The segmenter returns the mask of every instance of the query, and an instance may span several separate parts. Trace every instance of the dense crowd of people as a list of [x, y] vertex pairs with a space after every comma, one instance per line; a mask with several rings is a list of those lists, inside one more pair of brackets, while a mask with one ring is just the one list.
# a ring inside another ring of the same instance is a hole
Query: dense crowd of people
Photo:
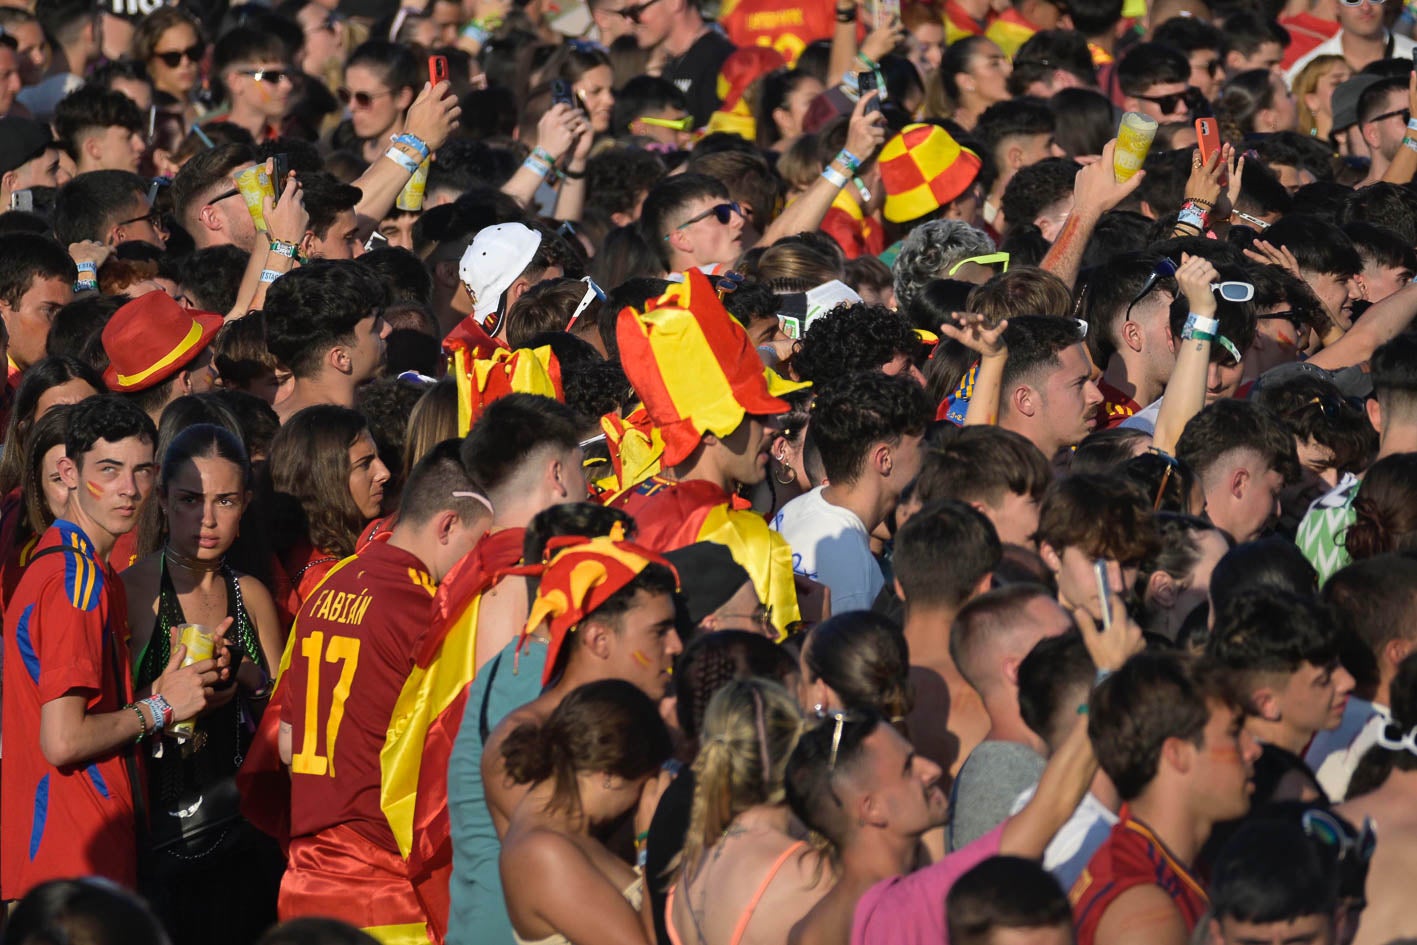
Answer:
[[1417, 92], [1413, 7], [1395, 0], [733, 0], [704, 8], [689, 0], [426, 0], [182, 1], [0, 0], [0, 349], [7, 353], [0, 449], [0, 894], [5, 945], [557, 945], [1192, 945], [1385, 945], [1417, 936], [1404, 902], [1417, 871]]

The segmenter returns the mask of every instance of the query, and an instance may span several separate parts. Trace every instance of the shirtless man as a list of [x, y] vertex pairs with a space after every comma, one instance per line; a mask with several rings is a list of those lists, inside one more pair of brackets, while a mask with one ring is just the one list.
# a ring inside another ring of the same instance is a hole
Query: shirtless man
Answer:
[[1392, 684], [1393, 720], [1381, 734], [1377, 745], [1386, 750], [1378, 761], [1361, 763], [1350, 784], [1352, 799], [1338, 807], [1336, 811], [1355, 826], [1372, 817], [1380, 838], [1369, 869], [1366, 890], [1367, 905], [1362, 914], [1353, 945], [1377, 945], [1417, 937], [1417, 915], [1411, 908], [1413, 877], [1417, 875], [1417, 654], [1404, 659]]

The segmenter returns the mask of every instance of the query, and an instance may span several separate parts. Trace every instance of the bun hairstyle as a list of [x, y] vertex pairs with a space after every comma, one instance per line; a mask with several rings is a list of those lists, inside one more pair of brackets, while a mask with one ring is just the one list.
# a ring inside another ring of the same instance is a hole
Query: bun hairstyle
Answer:
[[1380, 733], [1378, 743], [1363, 756], [1350, 782], [1346, 800], [1351, 800], [1378, 789], [1384, 784], [1393, 770], [1406, 771], [1417, 770], [1417, 653], [1403, 659], [1391, 684], [1390, 695], [1392, 717]]
[[726, 683], [709, 701], [701, 732], [701, 746], [694, 764], [695, 788], [681, 862], [688, 871], [696, 870], [704, 852], [715, 843], [738, 814], [758, 804], [779, 804], [785, 800], [784, 779], [786, 764], [802, 732], [802, 717], [795, 700], [780, 684], [762, 678], [739, 678]]
[[1389, 456], [1377, 462], [1368, 471], [1353, 504], [1355, 519], [1346, 532], [1344, 542], [1349, 554], [1355, 561], [1390, 552], [1401, 552], [1417, 548], [1417, 454], [1406, 453]]
[[909, 649], [901, 628], [889, 619], [869, 611], [853, 611], [834, 616], [813, 629], [804, 646], [803, 660], [809, 682], [822, 681], [835, 692], [847, 710], [873, 709], [892, 721], [908, 715], [915, 701], [909, 678]]
[[635, 781], [653, 773], [671, 756], [672, 742], [654, 701], [630, 683], [615, 678], [589, 683], [571, 692], [542, 723], [523, 722], [508, 735], [501, 748], [507, 774], [514, 784], [535, 784], [555, 779], [550, 808], [579, 812], [581, 803], [577, 775], [597, 772]]

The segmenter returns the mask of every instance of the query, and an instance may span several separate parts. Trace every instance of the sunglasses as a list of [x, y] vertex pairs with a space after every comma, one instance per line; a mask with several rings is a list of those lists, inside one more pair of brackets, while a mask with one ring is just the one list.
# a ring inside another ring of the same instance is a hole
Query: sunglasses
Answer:
[[1247, 302], [1253, 299], [1255, 293], [1254, 286], [1249, 283], [1238, 281], [1224, 281], [1210, 284], [1211, 289], [1218, 294], [1223, 300], [1234, 303], [1240, 303]]
[[[722, 225], [728, 225], [735, 214], [742, 218], [742, 209], [736, 201], [717, 204], [701, 213], [696, 215], [675, 228], [674, 232], [680, 231], [700, 221], [712, 216]], [[663, 240], [667, 241], [673, 233], [666, 235]]]
[[590, 276], [584, 276], [579, 280], [586, 284], [585, 292], [566, 327], [567, 331], [574, 326], [579, 318], [589, 306], [593, 300], [597, 299], [602, 303], [606, 301], [607, 295]]
[[148, 222], [156, 229], [165, 229], [161, 212], [151, 209], [148, 212], [135, 218], [120, 221], [114, 226], [125, 226], [144, 221]]
[[210, 206], [232, 197], [241, 195], [238, 189], [233, 188], [218, 195], [209, 200], [206, 205]]
[[1156, 104], [1163, 114], [1172, 114], [1176, 112], [1178, 105], [1184, 103], [1188, 104], [1188, 112], [1192, 90], [1188, 89], [1185, 91], [1159, 96], [1136, 95], [1132, 97]]
[[637, 120], [646, 125], [665, 128], [683, 132], [691, 131], [694, 117], [687, 115], [677, 119], [660, 118], [648, 116], [640, 116]]
[[1257, 230], [1262, 232], [1268, 228], [1270, 224], [1249, 214], [1236, 210], [1232, 210], [1232, 216], [1237, 218], [1247, 225]]
[[1000, 265], [1000, 272], [1007, 273], [1011, 254], [1007, 252], [996, 252], [989, 254], [972, 257], [957, 262], [947, 271], [947, 275], [953, 277], [965, 264], [974, 263], [981, 266]]
[[834, 727], [828, 764], [828, 771], [834, 771], [836, 765], [845, 723], [854, 720], [851, 713], [843, 710], [832, 710], [818, 707], [815, 712], [816, 717], [823, 722], [830, 720], [834, 723]]
[[247, 76], [258, 82], [277, 84], [284, 80], [293, 83], [295, 72], [285, 69], [274, 68], [270, 69], [239, 70], [238, 74]]
[[376, 100], [386, 96], [393, 96], [393, 91], [373, 93], [362, 91], [352, 91], [345, 87], [340, 87], [336, 94], [343, 105], [348, 106], [352, 104], [360, 108], [370, 108]]
[[199, 42], [185, 49], [169, 51], [157, 51], [153, 52], [153, 58], [160, 61], [169, 68], [178, 68], [184, 59], [193, 63], [199, 63], [204, 57], [206, 48], [204, 42]]
[[1131, 321], [1130, 314], [1134, 307], [1150, 293], [1161, 279], [1173, 277], [1177, 271], [1177, 266], [1172, 260], [1166, 257], [1162, 257], [1148, 276], [1141, 289], [1133, 298], [1127, 306], [1124, 316], [1125, 323]]
[[1376, 848], [1377, 840], [1372, 818], [1365, 818], [1361, 830], [1355, 831], [1325, 810], [1311, 809], [1304, 812], [1301, 818], [1302, 827], [1307, 836], [1327, 846], [1337, 848], [1339, 860], [1356, 859], [1364, 864], [1370, 861]]
[[[1365, 0], [1338, 0], [1342, 5], [1350, 7], [1360, 7]], [[1382, 5], [1386, 0], [1367, 0], [1368, 3], [1372, 5]]]
[[643, 2], [625, 7], [617, 11], [615, 11], [635, 25], [639, 25], [641, 21], [640, 19], [645, 10], [659, 2], [659, 0], [645, 0]]
[[1165, 463], [1165, 468], [1153, 501], [1153, 511], [1160, 512], [1165, 496], [1165, 491], [1178, 467], [1178, 461], [1167, 453], [1152, 446], [1149, 451]]
[[1374, 124], [1395, 117], [1401, 117], [1404, 122], [1410, 120], [1411, 116], [1410, 108], [1402, 108], [1377, 115], [1367, 120], [1362, 124]]

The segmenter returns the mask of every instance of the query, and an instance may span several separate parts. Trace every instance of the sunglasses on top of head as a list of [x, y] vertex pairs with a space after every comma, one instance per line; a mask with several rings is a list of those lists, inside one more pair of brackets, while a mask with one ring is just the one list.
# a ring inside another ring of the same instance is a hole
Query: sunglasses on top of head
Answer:
[[205, 54], [205, 44], [200, 41], [186, 49], [167, 51], [155, 51], [152, 56], [163, 63], [169, 68], [178, 68], [184, 59], [195, 64], [200, 62]]

